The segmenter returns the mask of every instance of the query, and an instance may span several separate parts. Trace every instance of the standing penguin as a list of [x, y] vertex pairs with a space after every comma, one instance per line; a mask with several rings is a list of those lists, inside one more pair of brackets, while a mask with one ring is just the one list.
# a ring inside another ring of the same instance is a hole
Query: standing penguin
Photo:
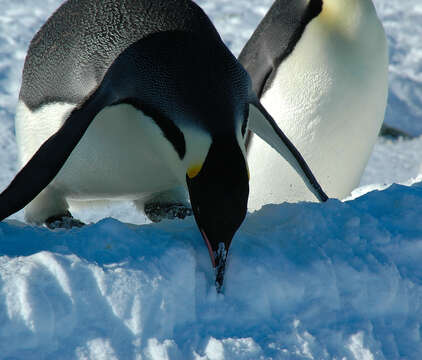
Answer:
[[[327, 198], [301, 156], [262, 107], [251, 89], [251, 82], [246, 72], [225, 46], [208, 18], [196, 4], [188, 0], [68, 0], [53, 14], [32, 40], [25, 63], [16, 120], [16, 128], [22, 168], [9, 186], [0, 196], [0, 220], [28, 205], [25, 212], [27, 221], [35, 223], [80, 225], [68, 212], [68, 200], [125, 199], [135, 201], [138, 207], [173, 209], [186, 206], [183, 189], [187, 188], [195, 219], [209, 250], [212, 263], [217, 269], [217, 281], [221, 284], [226, 256], [232, 239], [246, 215], [249, 186], [248, 172], [244, 140], [249, 126], [279, 151], [301, 175], [309, 188], [323, 201]], [[248, 125], [249, 107], [259, 115]]]
[[[240, 54], [239, 60], [251, 76], [254, 90], [267, 110], [305, 158], [329, 197], [344, 199], [358, 185], [383, 121], [388, 93], [388, 52], [385, 34], [371, 0], [276, 0]], [[300, 182], [298, 177], [270, 147], [255, 136], [250, 136], [248, 148], [248, 159], [251, 170], [249, 209], [258, 209], [266, 203], [289, 201], [311, 201], [315, 199]]]

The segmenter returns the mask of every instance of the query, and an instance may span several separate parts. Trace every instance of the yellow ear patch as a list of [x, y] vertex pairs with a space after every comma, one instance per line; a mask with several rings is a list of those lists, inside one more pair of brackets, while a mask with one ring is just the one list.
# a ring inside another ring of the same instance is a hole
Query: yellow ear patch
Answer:
[[321, 14], [320, 13], [319, 17], [323, 22], [331, 27], [336, 27], [342, 24], [339, 18], [341, 14], [341, 8], [339, 8], [338, 4], [334, 3], [330, 3], [328, 0], [328, 5], [324, 0], [324, 3]]
[[190, 179], [191, 179], [197, 176], [201, 170], [203, 165], [204, 164], [195, 164], [188, 169], [187, 174]]
[[355, 13], [358, 13], [357, 5], [357, 1], [349, 0], [324, 0], [321, 14], [317, 17], [321, 20], [331, 29], [336, 32], [347, 36], [353, 30], [354, 26], [357, 22]]

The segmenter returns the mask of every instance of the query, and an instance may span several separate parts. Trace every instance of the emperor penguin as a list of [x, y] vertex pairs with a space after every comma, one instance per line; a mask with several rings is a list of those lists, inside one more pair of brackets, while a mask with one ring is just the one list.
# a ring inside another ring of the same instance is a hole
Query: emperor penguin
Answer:
[[[67, 0], [46, 22], [32, 40], [25, 62], [16, 118], [16, 129], [21, 169], [8, 187], [0, 195], [0, 220], [25, 207], [26, 220], [36, 224], [70, 221], [70, 225], [81, 225], [69, 212], [68, 200], [89, 201], [104, 199], [126, 199], [135, 202], [138, 207], [177, 209], [189, 206], [185, 195], [187, 191], [197, 225], [208, 248], [213, 266], [216, 270], [217, 283], [221, 284], [228, 249], [233, 237], [246, 216], [249, 187], [249, 175], [244, 142], [249, 129], [255, 132], [274, 147], [298, 172], [310, 190], [323, 202], [327, 198], [305, 161], [260, 103], [252, 88], [248, 74], [223, 43], [212, 23], [199, 6], [189, 0]], [[257, 113], [249, 122], [249, 112]]]
[[[251, 76], [253, 88], [263, 105], [304, 157], [329, 197], [343, 199], [358, 185], [372, 150], [384, 118], [388, 91], [388, 48], [384, 30], [371, 0], [276, 0], [242, 51], [238, 59]], [[267, 144], [253, 134], [248, 140], [248, 159], [251, 171], [249, 209], [254, 210], [268, 203], [314, 201], [315, 197], [306, 190], [295, 173]]]

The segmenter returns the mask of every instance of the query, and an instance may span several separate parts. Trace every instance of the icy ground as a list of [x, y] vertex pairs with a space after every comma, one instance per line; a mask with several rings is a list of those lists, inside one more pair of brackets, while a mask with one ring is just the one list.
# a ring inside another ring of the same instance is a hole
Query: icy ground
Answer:
[[[84, 220], [96, 222], [82, 229], [52, 231], [23, 225], [21, 212], [7, 222], [0, 223], [0, 359], [117, 359], [158, 360], [355, 359], [420, 359], [422, 352], [422, 184], [422, 138], [410, 141], [379, 140], [361, 183], [349, 202], [331, 200], [326, 204], [292, 204], [270, 205], [249, 216], [233, 241], [226, 277], [224, 294], [216, 295], [207, 251], [192, 219], [152, 225], [132, 225], [146, 222], [129, 204], [82, 209], [76, 214]], [[390, 44], [390, 96], [386, 121], [414, 135], [422, 135], [422, 6], [419, 0], [375, 0], [376, 6], [387, 31]], [[3, 189], [16, 172], [16, 146], [13, 135], [13, 120], [23, 61], [29, 40], [49, 14], [61, 3], [57, 0], [0, 0], [0, 184]], [[271, 4], [272, 0], [197, 0], [213, 20], [228, 46], [237, 54]], [[406, 184], [388, 187], [393, 182]], [[384, 189], [362, 195], [372, 189]]]
[[0, 273], [1, 283], [0, 312], [0, 357], [15, 359], [207, 359], [211, 360], [232, 359], [419, 359], [422, 352], [421, 328], [422, 314], [422, 269], [420, 265], [422, 254], [422, 185], [408, 187], [396, 185], [385, 191], [371, 193], [347, 204], [331, 199], [327, 204], [269, 205], [259, 212], [249, 215], [232, 244], [224, 295], [216, 295], [208, 253], [192, 220], [167, 222], [157, 225], [134, 226], [108, 219], [81, 229], [54, 232], [41, 228], [36, 229], [0, 223]]

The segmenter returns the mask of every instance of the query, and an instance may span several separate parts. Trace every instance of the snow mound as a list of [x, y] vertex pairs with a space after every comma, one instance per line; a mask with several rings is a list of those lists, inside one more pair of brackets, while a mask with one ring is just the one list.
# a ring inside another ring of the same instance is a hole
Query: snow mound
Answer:
[[422, 255], [422, 183], [410, 187], [395, 185], [384, 191], [376, 191], [346, 203], [332, 200], [325, 204], [302, 203], [265, 206], [261, 211], [250, 214], [233, 241], [226, 275], [224, 294], [216, 294], [208, 252], [192, 219], [139, 226], [124, 224], [112, 218], [80, 229], [52, 231], [23, 225], [17, 222], [0, 223], [0, 336], [0, 352], [5, 359], [191, 359], [199, 360], [246, 359], [417, 359], [422, 350], [421, 332], [422, 312], [422, 270], [420, 266]]

